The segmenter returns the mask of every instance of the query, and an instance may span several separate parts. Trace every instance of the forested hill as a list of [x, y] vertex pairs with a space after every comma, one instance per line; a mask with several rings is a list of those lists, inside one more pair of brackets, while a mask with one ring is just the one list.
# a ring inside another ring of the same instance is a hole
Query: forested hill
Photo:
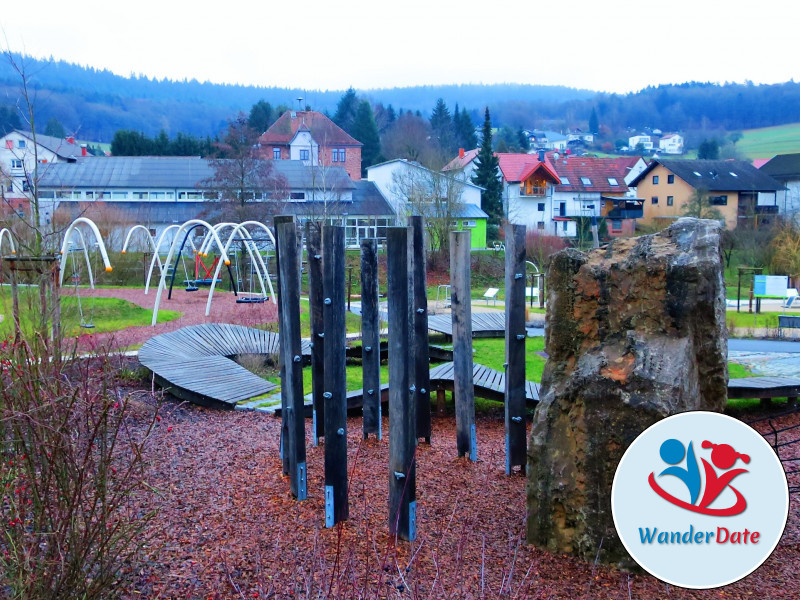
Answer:
[[[427, 116], [440, 97], [450, 106], [466, 107], [475, 124], [483, 120], [483, 106], [490, 106], [494, 126], [506, 125], [516, 129], [585, 127], [593, 108], [597, 111], [600, 123], [615, 133], [649, 127], [665, 130], [735, 130], [800, 122], [800, 84], [789, 82], [773, 85], [690, 83], [653, 87], [626, 95], [606, 94], [560, 86], [544, 86], [515, 84], [426, 86], [358, 91], [359, 96], [395, 109], [418, 111]], [[53, 118], [82, 139], [108, 143], [118, 129], [135, 130], [154, 137], [163, 129], [171, 138], [179, 132], [199, 137], [216, 136], [239, 110], [247, 113], [262, 98], [274, 106], [298, 107], [297, 97], [314, 109], [333, 113], [344, 90], [326, 91], [232, 85], [151, 79], [145, 76], [122, 77], [105, 70], [98, 70], [55, 60], [44, 61], [12, 55], [17, 64], [24, 64], [34, 94], [38, 130]], [[0, 59], [0, 112], [17, 102], [21, 77], [5, 59]]]

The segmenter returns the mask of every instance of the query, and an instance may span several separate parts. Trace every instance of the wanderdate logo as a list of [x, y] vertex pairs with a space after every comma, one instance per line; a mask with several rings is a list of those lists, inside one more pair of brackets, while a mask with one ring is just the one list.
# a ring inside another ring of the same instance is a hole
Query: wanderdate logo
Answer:
[[612, 511], [618, 534], [629, 554], [648, 572], [673, 585], [702, 589], [722, 586], [748, 575], [767, 559], [781, 538], [788, 514], [788, 488], [784, 471], [774, 451], [760, 434], [740, 421], [717, 413], [695, 411], [672, 416], [651, 426], [632, 443], [618, 465], [612, 489]]

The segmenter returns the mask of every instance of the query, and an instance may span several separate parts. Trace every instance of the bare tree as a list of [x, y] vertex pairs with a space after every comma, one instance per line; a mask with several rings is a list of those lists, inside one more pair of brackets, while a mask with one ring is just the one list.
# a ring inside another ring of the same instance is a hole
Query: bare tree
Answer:
[[449, 248], [449, 233], [453, 229], [457, 218], [463, 211], [462, 195], [465, 183], [445, 173], [428, 169], [412, 163], [405, 163], [403, 168], [396, 171], [393, 176], [392, 192], [398, 200], [404, 203], [407, 215], [423, 215], [425, 219], [428, 240], [432, 253], [447, 252]]

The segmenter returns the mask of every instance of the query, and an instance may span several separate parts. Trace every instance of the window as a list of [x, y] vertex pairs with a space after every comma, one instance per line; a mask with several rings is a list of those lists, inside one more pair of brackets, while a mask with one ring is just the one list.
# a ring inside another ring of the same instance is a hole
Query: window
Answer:
[[11, 162], [11, 168], [14, 169], [22, 169], [23, 167], [22, 160], [18, 159], [12, 159]]
[[582, 184], [588, 186], [592, 185], [591, 179], [587, 177], [580, 177]]
[[540, 230], [544, 230], [545, 226], [545, 225], [544, 221], [538, 221], [537, 224], [537, 228]]
[[345, 162], [346, 158], [345, 152], [345, 148], [340, 148], [339, 151], [339, 162]]
[[570, 182], [568, 177], [562, 177], [558, 178], [561, 180], [562, 185], [570, 185]]
[[563, 221], [562, 224], [562, 231], [566, 232], [568, 227], [568, 223], [567, 221]]
[[17, 147], [20, 149], [25, 149], [26, 147], [26, 142], [27, 141], [19, 139], [17, 143]]
[[609, 177], [608, 180], [609, 185], [613, 186], [617, 186], [619, 185], [617, 179], [612, 177]]
[[674, 177], [676, 177], [672, 174], [669, 174], [667, 177], [667, 183], [670, 184], [674, 184]]
[[467, 220], [463, 221], [463, 227], [467, 227], [472, 228], [476, 227], [476, 221], [472, 220]]
[[332, 162], [345, 162], [345, 149], [343, 148], [338, 149], [334, 148], [332, 151]]
[[23, 192], [27, 192], [30, 191], [30, 186], [28, 181], [27, 180], [23, 180], [22, 185], [22, 190]]
[[281, 158], [281, 149], [274, 146], [273, 151], [273, 159], [276, 160], [280, 160]]
[[290, 199], [293, 200], [304, 200], [305, 198], [305, 193], [303, 192], [291, 192], [290, 195]]
[[659, 183], [659, 177], [658, 175], [654, 175], [653, 177], [652, 175], [652, 182], [655, 186], [656, 185]]
[[727, 195], [720, 195], [718, 196], [710, 196], [709, 199], [710, 204], [714, 206], [727, 206]]
[[150, 192], [150, 199], [155, 200], [163, 200], [165, 197], [165, 193], [163, 192]]
[[6, 186], [6, 191], [9, 192], [13, 192], [13, 182], [9, 180]]
[[147, 200], [148, 198], [148, 192], [144, 191], [133, 191], [132, 194], [133, 199], [138, 200]]
[[300, 160], [306, 161], [309, 160], [309, 150], [305, 149], [300, 149], [299, 154]]
[[178, 199], [183, 200], [200, 200], [204, 197], [202, 192], [178, 192]]
[[673, 206], [674, 204], [674, 196], [667, 196], [667, 206]]
[[616, 219], [612, 219], [611, 222], [611, 231], [614, 232], [621, 232], [622, 230], [622, 220]]
[[93, 191], [86, 191], [85, 194], [86, 199], [94, 199], [95, 196], [95, 192]]
[[538, 211], [540, 212], [544, 212], [545, 210], [545, 203], [538, 203], [537, 206]]
[[128, 192], [126, 191], [112, 191], [111, 195], [111, 199], [116, 200], [126, 200], [128, 197]]
[[652, 196], [654, 197], [651, 197], [651, 204], [656, 205], [658, 204], [659, 200], [660, 199], [656, 196]]

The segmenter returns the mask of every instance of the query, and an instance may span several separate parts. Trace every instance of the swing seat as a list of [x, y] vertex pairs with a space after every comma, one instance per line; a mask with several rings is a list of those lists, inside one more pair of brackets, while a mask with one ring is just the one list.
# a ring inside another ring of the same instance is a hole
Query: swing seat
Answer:
[[199, 290], [199, 289], [197, 286], [193, 285], [187, 285], [185, 289], [186, 292], [195, 292]]
[[81, 323], [80, 326], [81, 328], [90, 329], [95, 328], [95, 325], [92, 323]]
[[245, 297], [237, 297], [236, 303], [247, 304], [258, 304], [266, 302], [267, 298], [263, 296], [249, 296]]

